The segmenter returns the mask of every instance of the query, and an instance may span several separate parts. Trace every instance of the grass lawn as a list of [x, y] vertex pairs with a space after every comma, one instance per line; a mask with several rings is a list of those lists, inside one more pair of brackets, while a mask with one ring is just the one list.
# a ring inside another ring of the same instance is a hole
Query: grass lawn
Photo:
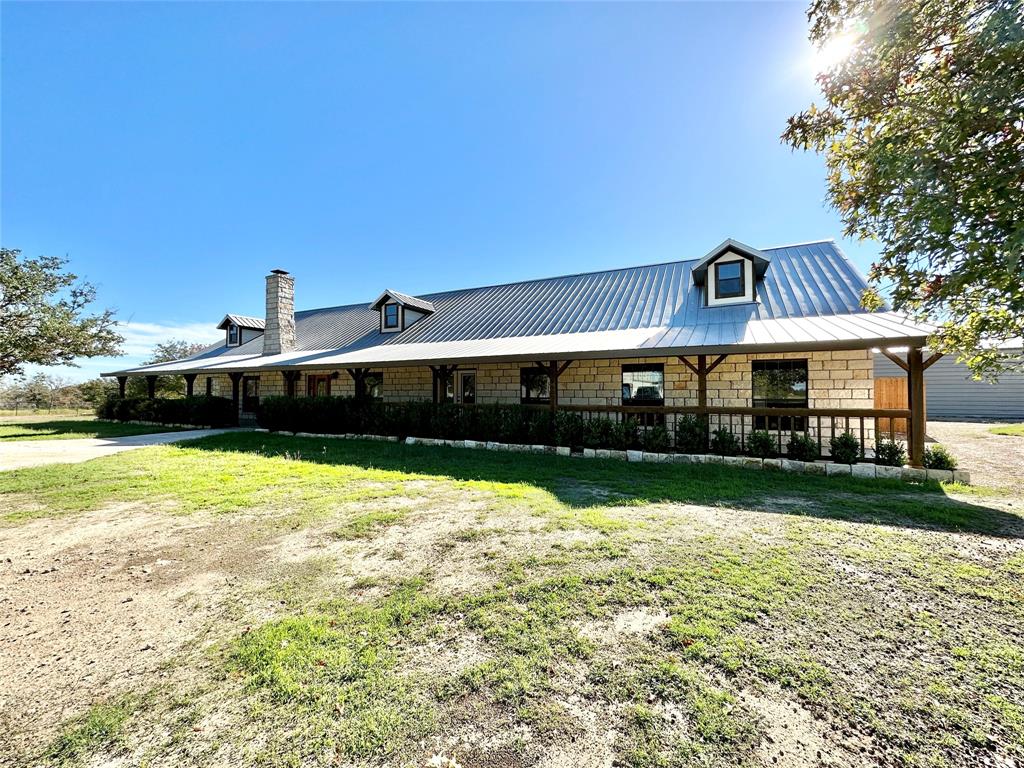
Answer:
[[1012, 424], [1010, 425], [1002, 425], [990, 428], [991, 433], [999, 435], [1007, 435], [1011, 436], [1024, 437], [1024, 424]]
[[1007, 765], [1024, 760], [1024, 525], [1017, 513], [1022, 500], [959, 488], [799, 476], [711, 465], [658, 465], [234, 432], [72, 465], [0, 473], [0, 551], [15, 553], [0, 584], [14, 613], [5, 630], [32, 653], [0, 655], [0, 677], [10, 692], [0, 746], [20, 764], [241, 765], [425, 765], [434, 754], [456, 758], [462, 766], [924, 766]]
[[180, 431], [179, 428], [125, 423], [97, 420], [93, 418], [79, 418], [75, 419], [0, 423], [0, 441], [62, 439], [117, 437], [165, 432]]

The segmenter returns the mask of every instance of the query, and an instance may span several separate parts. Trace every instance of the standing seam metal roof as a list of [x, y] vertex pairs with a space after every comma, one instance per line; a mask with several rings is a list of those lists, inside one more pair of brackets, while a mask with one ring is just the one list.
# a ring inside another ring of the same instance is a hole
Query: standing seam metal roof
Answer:
[[[757, 301], [723, 306], [704, 306], [702, 289], [692, 283], [692, 270], [700, 259], [649, 265], [428, 294], [416, 298], [433, 306], [434, 311], [400, 333], [381, 334], [378, 313], [365, 303], [296, 312], [296, 349], [290, 356], [278, 356], [282, 365], [297, 353], [332, 352], [331, 358], [351, 354], [359, 359], [388, 360], [401, 356], [400, 349], [432, 350], [439, 360], [446, 353], [445, 345], [469, 349], [465, 342], [491, 340], [494, 344], [470, 345], [494, 352], [509, 345], [507, 340], [572, 335], [574, 348], [584, 343], [578, 335], [644, 329], [651, 331], [643, 343], [633, 342], [637, 349], [723, 346], [737, 343], [769, 344], [829, 342], [844, 338], [896, 338], [927, 335], [928, 329], [907, 324], [903, 318], [868, 314], [859, 304], [866, 283], [832, 240], [761, 250], [771, 263], [764, 278], [757, 283]], [[228, 357], [248, 358], [262, 353], [262, 337], [237, 347], [208, 350], [176, 365], [226, 363]]]

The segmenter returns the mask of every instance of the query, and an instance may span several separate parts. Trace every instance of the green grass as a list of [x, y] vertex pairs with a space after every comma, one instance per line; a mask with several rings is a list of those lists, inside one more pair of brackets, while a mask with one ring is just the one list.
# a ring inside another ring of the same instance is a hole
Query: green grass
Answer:
[[177, 431], [181, 428], [122, 423], [89, 419], [12, 422], [0, 423], [0, 441], [95, 438], [117, 437]]
[[[234, 433], [72, 465], [0, 473], [0, 502], [10, 526], [131, 501], [172, 514], [209, 513], [212, 525], [233, 526], [238, 512], [284, 523], [287, 531], [309, 527], [316, 547], [285, 574], [248, 584], [239, 602], [244, 618], [215, 649], [172, 662], [206, 671], [202, 691], [174, 690], [170, 701], [95, 710], [68, 724], [49, 752], [54, 762], [101, 760], [146, 742], [149, 730], [169, 730], [206, 745], [189, 765], [201, 765], [223, 747], [242, 765], [422, 764], [463, 727], [481, 728], [500, 743], [492, 756], [503, 765], [530, 766], [542, 747], [585, 744], [592, 737], [577, 709], [595, 712], [603, 734], [613, 728], [615, 761], [632, 768], [754, 765], [780, 723], [768, 722], [746, 698], [751, 693], [805, 706], [841, 759], [843, 739], [869, 744], [881, 765], [952, 766], [979, 764], [992, 754], [1024, 760], [1024, 639], [1022, 519], [972, 497], [971, 504], [948, 497], [944, 488], [765, 472], [715, 465], [656, 465], [364, 442]], [[437, 540], [410, 544], [434, 555], [384, 566], [395, 541], [409, 540], [421, 528], [437, 533]], [[617, 629], [617, 619], [631, 615], [660, 617], [643, 631]], [[452, 590], [450, 578], [474, 567], [487, 577]], [[460, 745], [462, 764], [479, 764], [492, 755]], [[191, 730], [200, 710], [216, 715], [220, 706], [233, 716], [207, 719], [202, 733]], [[378, 564], [366, 572], [353, 565], [362, 558]], [[183, 721], [181, 701], [196, 701]]]
[[54, 765], [69, 766], [83, 764], [88, 757], [100, 751], [108, 751], [120, 741], [124, 725], [132, 713], [133, 703], [129, 698], [113, 703], [96, 704], [83, 715], [68, 723], [54, 741], [45, 749], [45, 757]]
[[1010, 425], [1002, 425], [990, 428], [988, 432], [998, 435], [1003, 435], [1020, 437], [1024, 437], [1024, 424], [1012, 424]]

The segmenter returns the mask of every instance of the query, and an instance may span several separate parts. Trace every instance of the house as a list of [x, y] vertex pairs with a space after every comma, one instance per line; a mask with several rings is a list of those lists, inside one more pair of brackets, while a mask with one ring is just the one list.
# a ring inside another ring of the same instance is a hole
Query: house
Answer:
[[[940, 420], [1024, 421], [1024, 350], [1019, 339], [1001, 345], [1001, 349], [1010, 359], [1009, 368], [1001, 374], [996, 382], [973, 379], [968, 368], [953, 357], [944, 357], [926, 371], [925, 380], [928, 419]], [[901, 379], [906, 375], [896, 363], [879, 353], [874, 360], [874, 376], [884, 384], [891, 379]], [[894, 381], [895, 386], [899, 386], [900, 381]]]
[[[929, 330], [891, 311], [867, 312], [859, 304], [866, 282], [831, 240], [758, 250], [730, 238], [701, 258], [415, 296], [388, 288], [368, 303], [295, 311], [293, 276], [276, 269], [267, 277], [265, 318], [226, 314], [220, 325], [225, 341], [189, 359], [113, 372], [123, 388], [127, 377], [147, 377], [152, 393], [157, 375], [184, 374], [189, 390], [233, 398], [243, 424], [252, 419], [262, 397], [344, 395], [390, 402], [420, 399], [464, 404], [516, 403], [672, 426], [683, 413], [703, 414], [714, 428], [727, 428], [743, 440], [754, 428], [772, 431], [782, 446], [792, 431], [804, 432], [826, 447], [831, 436], [848, 429], [870, 453], [881, 417], [912, 418], [910, 449], [913, 464], [920, 465], [924, 435], [923, 370], [935, 360], [921, 354]], [[905, 348], [910, 408], [884, 411], [874, 408], [872, 348]]]

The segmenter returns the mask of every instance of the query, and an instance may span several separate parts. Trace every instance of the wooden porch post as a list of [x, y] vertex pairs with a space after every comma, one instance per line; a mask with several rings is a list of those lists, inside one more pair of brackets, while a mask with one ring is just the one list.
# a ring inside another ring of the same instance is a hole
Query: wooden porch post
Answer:
[[184, 374], [183, 377], [185, 379], [186, 387], [186, 397], [192, 397], [194, 394], [194, 383], [198, 374], [192, 373], [190, 374]]
[[157, 377], [156, 375], [146, 375], [147, 389], [147, 396], [150, 400], [155, 398], [155, 392]]
[[926, 430], [924, 382], [924, 365], [921, 348], [913, 347], [908, 350], [907, 357], [908, 400], [911, 413], [908, 438], [909, 446], [909, 461], [911, 466], [919, 468], [923, 466], [924, 445]]
[[118, 388], [119, 393], [119, 397], [124, 398], [126, 391], [126, 384], [128, 377], [126, 376], [117, 376]]
[[301, 376], [301, 371], [287, 370], [289, 371], [282, 371], [282, 375], [285, 381], [286, 387], [286, 395], [293, 398], [296, 397], [296, 384]]
[[358, 400], [362, 400], [366, 397], [365, 378], [369, 370], [368, 368], [353, 368], [346, 369], [348, 373], [353, 380], [354, 384], [354, 397]]

